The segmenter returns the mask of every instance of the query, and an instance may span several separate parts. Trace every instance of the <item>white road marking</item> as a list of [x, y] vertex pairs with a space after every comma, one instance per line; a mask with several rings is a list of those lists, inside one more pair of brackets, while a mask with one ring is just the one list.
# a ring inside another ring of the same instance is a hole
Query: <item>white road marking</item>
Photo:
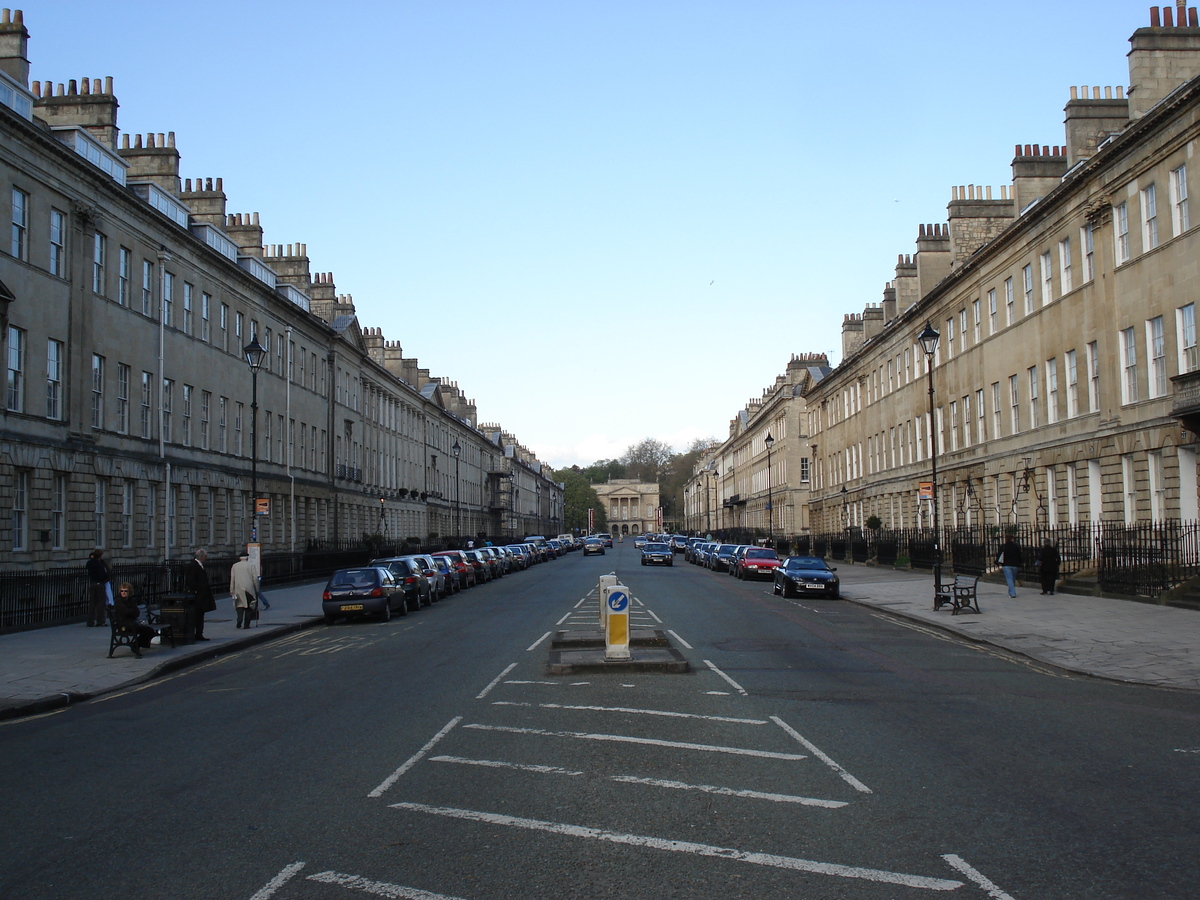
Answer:
[[453, 719], [427, 743], [376, 788], [368, 794], [368, 798], [377, 798], [389, 789], [399, 778], [422, 758], [447, 734], [460, 722], [463, 717], [459, 716]]
[[601, 829], [461, 809], [438, 807], [415, 803], [402, 802], [389, 805], [393, 809], [413, 811], [488, 824], [513, 827], [615, 843], [723, 859], [777, 868], [843, 877], [931, 890], [949, 891], [964, 886], [963, 882], [782, 856], [744, 851], [704, 844], [609, 831]]
[[475, 699], [482, 699], [513, 669], [518, 665], [514, 663], [507, 666]]
[[646, 612], [653, 617], [655, 621], [661, 624], [662, 620], [651, 610], [648, 608], [646, 608]]
[[814, 745], [803, 737], [794, 729], [777, 716], [769, 717], [790, 735], [808, 749], [819, 759], [836, 772], [845, 781], [857, 790], [863, 793], [873, 793], [870, 789], [844, 769]]
[[463, 728], [469, 729], [510, 733], [572, 738], [599, 741], [637, 744], [731, 754], [783, 760], [800, 760], [808, 758], [804, 755], [683, 742], [678, 742], [618, 735], [548, 730], [505, 726], [494, 726], [478, 724], [469, 724]]
[[307, 876], [307, 880], [320, 883], [333, 884], [353, 890], [382, 897], [406, 900], [459, 900], [448, 895], [437, 894], [414, 888], [379, 882], [371, 881], [360, 876], [351, 875], [327, 871]]
[[564, 622], [571, 617], [572, 613], [568, 613], [565, 615], [556, 622], [556, 625], [560, 625]]
[[943, 857], [952, 867], [961, 872], [968, 878], [980, 886], [995, 900], [1013, 900], [1013, 898], [955, 854], [944, 854]]
[[504, 768], [548, 774], [560, 774], [574, 776], [582, 775], [583, 771], [576, 771], [550, 766], [531, 764], [522, 764], [488, 760], [480, 760], [444, 755], [430, 758], [430, 761], [445, 762], [495, 768]]
[[574, 608], [574, 609], [578, 609], [581, 605], [589, 599], [587, 595], [578, 601]]
[[683, 639], [673, 630], [668, 630], [667, 633], [671, 635], [682, 644], [685, 648], [690, 650], [695, 649]]
[[775, 802], [799, 804], [833, 809], [847, 806], [848, 802], [826, 800], [774, 793], [761, 792], [750, 790], [740, 790], [708, 785], [694, 785], [681, 782], [621, 775], [610, 776], [612, 781], [685, 790], [689, 790], [742, 798], [769, 800]]
[[729, 696], [731, 692], [725, 691], [708, 691], [704, 693], [708, 695], [721, 696]]
[[295, 862], [285, 867], [269, 882], [252, 896], [249, 900], [267, 900], [271, 897], [297, 873], [305, 866], [306, 862]]
[[526, 652], [529, 652], [533, 650], [548, 637], [553, 633], [548, 631], [528, 648]]
[[[507, 680], [503, 683], [513, 685], [533, 685], [564, 686], [561, 682], [540, 681], [528, 680]], [[565, 686], [571, 686], [590, 685], [588, 681], [567, 683]], [[528, 704], [520, 704], [523, 705], [530, 705]]]
[[[589, 711], [616, 712], [678, 718], [696, 719], [741, 724], [766, 725], [768, 720], [716, 716], [637, 708], [593, 706], [587, 705], [571, 705], [551, 703], [538, 704], [539, 708]], [[533, 704], [508, 701], [493, 701], [493, 705], [529, 706]]]
[[742, 695], [747, 696], [747, 691], [735, 681], [719, 669], [709, 660], [704, 660], [704, 663], [714, 672], [734, 688]]

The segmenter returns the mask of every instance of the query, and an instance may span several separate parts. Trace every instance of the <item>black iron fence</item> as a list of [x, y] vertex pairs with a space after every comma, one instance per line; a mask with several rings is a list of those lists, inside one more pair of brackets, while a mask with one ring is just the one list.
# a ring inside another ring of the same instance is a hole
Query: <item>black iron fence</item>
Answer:
[[1110, 593], [1154, 598], [1200, 573], [1200, 522], [1167, 521], [1134, 523], [1093, 522], [1052, 527], [976, 525], [943, 527], [938, 541], [932, 528], [882, 529], [849, 529], [832, 533], [794, 537], [787, 550], [839, 560], [874, 561], [882, 565], [908, 565], [916, 569], [933, 570], [940, 553], [942, 565], [959, 573], [981, 575], [999, 568], [996, 562], [1002, 544], [1011, 537], [1023, 547], [1021, 580], [1037, 581], [1039, 550], [1050, 542], [1060, 555], [1059, 577], [1093, 572], [1101, 589]]

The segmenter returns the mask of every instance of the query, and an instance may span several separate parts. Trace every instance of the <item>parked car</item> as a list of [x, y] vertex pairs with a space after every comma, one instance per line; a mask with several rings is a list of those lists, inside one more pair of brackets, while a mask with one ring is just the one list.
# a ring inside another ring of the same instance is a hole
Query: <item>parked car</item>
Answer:
[[340, 569], [334, 572], [328, 581], [322, 593], [322, 610], [326, 623], [331, 625], [340, 617], [356, 617], [379, 615], [384, 622], [390, 620], [393, 610], [402, 615], [406, 614], [404, 590], [388, 569], [382, 566], [369, 565], [362, 567]]
[[530, 564], [529, 554], [527, 549], [522, 545], [508, 545], [501, 549], [512, 557], [515, 569], [526, 569]]
[[688, 547], [688, 538], [684, 535], [676, 534], [670, 536], [670, 542], [673, 552], [685, 552]]
[[549, 539], [546, 543], [553, 558], [556, 558], [566, 554], [566, 550], [562, 543], [556, 539]]
[[430, 585], [430, 592], [431, 600], [435, 602], [449, 595], [449, 587], [442, 572], [437, 566], [432, 556], [427, 554], [412, 554], [412, 558], [420, 565]]
[[735, 545], [732, 557], [729, 562], [725, 573], [731, 576], [735, 576], [742, 556], [750, 547], [750, 545]]
[[728, 571], [738, 545], [726, 544], [718, 544], [709, 556], [709, 568], [714, 572]]
[[674, 555], [670, 545], [663, 542], [649, 542], [642, 548], [641, 565], [660, 565], [673, 566]]
[[832, 599], [838, 599], [840, 591], [840, 582], [835, 568], [830, 568], [822, 558], [807, 556], [794, 556], [786, 558], [775, 570], [773, 592], [786, 597], [794, 597], [800, 594], [809, 594], [824, 593]]
[[490, 581], [497, 577], [494, 573], [494, 566], [491, 564], [490, 559], [479, 550], [469, 550], [463, 551], [474, 569], [477, 583], [481, 583]]
[[604, 543], [599, 537], [589, 537], [584, 539], [583, 546], [583, 556], [596, 555], [605, 555], [605, 550]]
[[462, 576], [451, 560], [443, 556], [431, 556], [430, 557], [441, 573], [449, 591], [450, 594], [458, 593], [463, 587], [462, 580]]
[[698, 565], [708, 568], [712, 551], [718, 545], [712, 542], [704, 542], [697, 545], [693, 553], [693, 562]]
[[492, 567], [494, 576], [498, 578], [507, 574], [508, 568], [508, 562], [507, 557], [502, 557], [496, 548], [492, 547], [485, 547], [478, 550], [487, 560]]
[[755, 547], [749, 547], [739, 556], [736, 568], [736, 577], [742, 580], [751, 579], [762, 579], [767, 580], [773, 578], [774, 570], [779, 566], [780, 561], [775, 550], [769, 548]]
[[409, 610], [415, 611], [432, 603], [432, 588], [423, 566], [410, 556], [372, 560], [371, 565], [385, 566], [403, 589], [406, 605]]
[[443, 557], [448, 558], [459, 574], [461, 588], [470, 587], [476, 585], [475, 569], [462, 550], [437, 551], [431, 555], [435, 557]]

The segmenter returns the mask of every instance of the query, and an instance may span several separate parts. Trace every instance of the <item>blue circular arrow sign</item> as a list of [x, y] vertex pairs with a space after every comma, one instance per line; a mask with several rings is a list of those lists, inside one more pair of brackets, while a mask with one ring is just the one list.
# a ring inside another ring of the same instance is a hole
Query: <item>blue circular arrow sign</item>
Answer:
[[622, 591], [611, 591], [608, 596], [608, 606], [611, 612], [622, 612], [628, 607], [629, 599], [627, 594]]

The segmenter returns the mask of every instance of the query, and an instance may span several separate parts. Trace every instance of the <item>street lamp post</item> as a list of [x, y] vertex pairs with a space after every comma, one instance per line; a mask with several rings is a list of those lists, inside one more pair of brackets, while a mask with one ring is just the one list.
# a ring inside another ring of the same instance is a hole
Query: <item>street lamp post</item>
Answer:
[[771, 452], [775, 440], [768, 430], [764, 441], [768, 457], [767, 465], [768, 483], [768, 499], [767, 503], [768, 521], [768, 537], [769, 543], [773, 545], [773, 508], [771, 458]]
[[257, 423], [258, 415], [257, 392], [257, 379], [258, 373], [268, 353], [267, 349], [260, 344], [257, 335], [253, 335], [250, 343], [243, 348], [244, 355], [252, 374], [252, 420], [251, 437], [252, 483], [251, 524], [250, 536], [251, 542], [257, 543], [257, 501], [258, 497], [257, 482]]
[[843, 485], [840, 492], [842, 503], [842, 512], [844, 539], [846, 544], [845, 553], [849, 554], [851, 541], [849, 512], [848, 507], [848, 492], [846, 486]]
[[460, 474], [460, 456], [462, 448], [456, 439], [451, 448], [451, 453], [455, 460], [456, 472], [455, 523], [456, 540], [461, 538], [461, 510], [460, 493], [461, 489]]
[[932, 485], [932, 493], [934, 540], [935, 610], [940, 607], [942, 554], [938, 502], [937, 462], [938, 448], [937, 429], [934, 416], [935, 393], [933, 376], [934, 358], [940, 335], [928, 321], [925, 327], [917, 338], [926, 357], [928, 377], [928, 396]]

